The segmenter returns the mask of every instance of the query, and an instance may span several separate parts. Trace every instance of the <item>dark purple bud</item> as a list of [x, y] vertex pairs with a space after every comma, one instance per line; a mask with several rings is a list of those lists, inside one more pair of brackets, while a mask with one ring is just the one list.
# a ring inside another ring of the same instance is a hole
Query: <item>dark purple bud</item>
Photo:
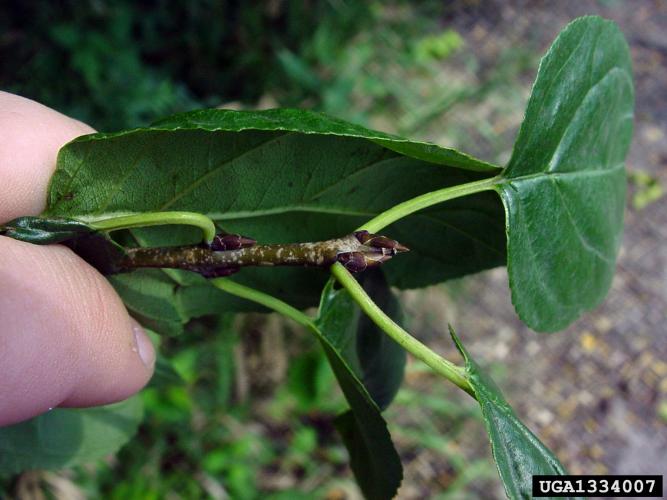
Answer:
[[378, 248], [383, 248], [394, 249], [397, 244], [397, 242], [384, 236], [378, 235], [371, 238], [367, 243], [370, 246]]
[[362, 244], [376, 248], [388, 249], [392, 251], [386, 253], [393, 255], [397, 253], [410, 251], [408, 248], [396, 241], [381, 235], [372, 234], [367, 231], [363, 230], [354, 233], [356, 237]]
[[209, 279], [221, 277], [225, 277], [233, 274], [239, 271], [241, 269], [238, 267], [232, 267], [226, 266], [228, 267], [224, 267], [209, 269], [211, 268], [203, 269], [198, 271], [203, 277]]
[[365, 270], [367, 266], [366, 257], [360, 252], [345, 252], [337, 255], [337, 261], [344, 265], [345, 268], [352, 273], [360, 272]]
[[408, 247], [397, 242], [396, 243], [396, 247], [395, 245], [394, 249], [396, 253], [409, 252], [410, 250]]
[[210, 245], [211, 250], [218, 251], [222, 251], [227, 250], [228, 241], [229, 237], [234, 235], [216, 234], [213, 240]]
[[365, 244], [368, 240], [372, 238], [372, 236], [369, 232], [365, 230], [360, 230], [362, 231], [356, 231], [354, 234], [360, 243]]
[[396, 241], [381, 235], [375, 235], [366, 242], [367, 245], [376, 248], [380, 248], [392, 250], [392, 254], [409, 251], [409, 249]]
[[379, 265], [391, 259], [394, 254], [392, 250], [383, 249], [376, 253], [365, 253], [366, 262], [367, 266], [371, 267]]
[[217, 251], [234, 250], [242, 248], [252, 247], [256, 244], [256, 240], [236, 234], [217, 234], [210, 246], [211, 250]]
[[254, 246], [257, 242], [253, 239], [248, 237], [242, 236], [240, 236], [240, 241], [239, 239], [240, 247], [241, 248], [246, 248]]

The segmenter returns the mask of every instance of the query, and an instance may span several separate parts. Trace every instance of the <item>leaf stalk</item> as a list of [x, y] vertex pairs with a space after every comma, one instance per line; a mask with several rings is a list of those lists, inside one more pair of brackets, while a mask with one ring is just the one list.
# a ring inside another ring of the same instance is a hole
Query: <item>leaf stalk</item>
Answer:
[[379, 214], [375, 217], [361, 226], [358, 230], [366, 230], [370, 232], [376, 232], [381, 230], [391, 224], [411, 214], [420, 210], [449, 200], [484, 191], [490, 190], [494, 190], [498, 184], [502, 182], [502, 177], [498, 176], [490, 178], [449, 187], [423, 194], [398, 204]]
[[211, 284], [221, 290], [244, 299], [249, 300], [264, 306], [289, 318], [301, 325], [312, 330], [317, 330], [315, 323], [310, 317], [292, 306], [275, 297], [225, 278], [217, 278], [210, 280]]
[[212, 242], [216, 234], [216, 228], [212, 220], [205, 215], [193, 212], [177, 211], [168, 211], [164, 212], [151, 212], [134, 214], [121, 216], [99, 220], [85, 221], [92, 228], [99, 231], [111, 231], [169, 224], [194, 226], [201, 229], [205, 242]]
[[411, 335], [384, 313], [366, 293], [362, 287], [344, 267], [338, 263], [331, 266], [331, 273], [348, 292], [352, 298], [360, 307], [365, 314], [381, 329], [401, 346], [436, 372], [475, 398], [474, 393], [467, 379], [464, 368], [457, 365], [442, 357]]

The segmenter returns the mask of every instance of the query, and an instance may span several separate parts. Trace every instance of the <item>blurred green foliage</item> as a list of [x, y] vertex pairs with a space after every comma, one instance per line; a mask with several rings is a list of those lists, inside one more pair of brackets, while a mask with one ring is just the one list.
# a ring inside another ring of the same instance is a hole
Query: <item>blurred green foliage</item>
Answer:
[[[309, 107], [367, 125], [374, 110], [389, 108], [389, 115], [416, 113], [406, 117], [407, 124], [399, 124], [399, 132], [412, 134], [422, 120], [430, 120], [461, 99], [474, 98], [475, 87], [443, 81], [436, 86], [438, 63], [456, 54], [464, 44], [462, 36], [453, 29], [443, 29], [438, 22], [451, 8], [434, 0], [414, 4], [405, 0], [386, 2], [333, 1], [329, 0], [245, 2], [229, 0], [196, 0], [189, 2], [170, 2], [166, 0], [90, 0], [78, 2], [68, 0], [57, 2], [8, 2], [0, 19], [0, 88], [29, 97], [91, 124], [99, 130], [112, 130], [143, 125], [169, 114], [201, 107], [228, 105], [236, 107], [272, 106]], [[414, 77], [414, 85], [404, 86], [404, 76]]]
[[[173, 112], [238, 100], [244, 103], [253, 103], [268, 91], [279, 93], [289, 86], [289, 78], [283, 69], [282, 54], [287, 52], [311, 57], [312, 51], [334, 51], [353, 35], [370, 17], [370, 5], [363, 2], [338, 3], [319, 0], [272, 2], [238, 2], [231, 0], [197, 0], [189, 2], [172, 2], [165, 0], [91, 0], [78, 2], [69, 0], [58, 2], [10, 2], [4, 5], [0, 23], [0, 84], [4, 89], [25, 95], [88, 122], [101, 129], [115, 129], [139, 125]], [[309, 90], [308, 86], [288, 92], [284, 99], [297, 103]]]
[[632, 202], [635, 209], [641, 210], [657, 201], [664, 196], [665, 192], [659, 178], [641, 170], [632, 170], [628, 175], [630, 184], [634, 187]]

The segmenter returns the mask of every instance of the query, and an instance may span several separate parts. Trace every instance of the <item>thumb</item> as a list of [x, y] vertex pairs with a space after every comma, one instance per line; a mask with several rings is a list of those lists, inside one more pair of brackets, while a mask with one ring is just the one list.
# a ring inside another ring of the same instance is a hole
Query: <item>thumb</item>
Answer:
[[[147, 384], [153, 369], [155, 353], [147, 336], [130, 317], [112, 287], [100, 274], [67, 248], [55, 245], [37, 246], [0, 236], [0, 425], [11, 424], [36, 415], [56, 406], [89, 406], [123, 400]], [[19, 216], [37, 214], [44, 209], [48, 182], [55, 168], [57, 151], [63, 144], [79, 135], [92, 132], [91, 128], [30, 100], [0, 91], [0, 129], [2, 133], [0, 144], [0, 223]]]
[[60, 246], [41, 247], [4, 237], [0, 237], [0, 382], [0, 426], [12, 423], [34, 416], [56, 406], [89, 406], [109, 403], [125, 399], [143, 387], [151, 377], [156, 353], [145, 332], [130, 318], [115, 291], [101, 275], [68, 249]]

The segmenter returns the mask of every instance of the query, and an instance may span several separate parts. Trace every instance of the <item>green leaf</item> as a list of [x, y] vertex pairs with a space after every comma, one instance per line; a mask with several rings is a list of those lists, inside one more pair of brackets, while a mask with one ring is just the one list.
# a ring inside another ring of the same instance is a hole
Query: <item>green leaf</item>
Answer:
[[155, 269], [141, 269], [132, 273], [110, 276], [109, 280], [123, 300], [131, 314], [143, 325], [161, 334], [174, 335], [182, 333], [184, 324], [189, 320], [188, 316], [183, 310], [178, 299], [178, 284], [171, 279], [165, 272]]
[[[403, 381], [407, 356], [406, 350], [385, 333], [365, 314], [360, 314], [356, 336], [356, 349], [362, 373], [362, 382], [372, 396], [377, 405], [383, 410], [387, 408], [396, 395]], [[375, 269], [365, 273], [361, 278], [362, 286], [374, 302], [390, 317], [403, 327], [403, 313], [398, 299], [391, 291], [381, 269]]]
[[[189, 210], [210, 216], [223, 230], [251, 236], [264, 244], [320, 240], [348, 233], [377, 214], [406, 199], [433, 190], [491, 176], [500, 169], [456, 151], [375, 132], [313, 112], [289, 109], [251, 112], [208, 110], [178, 115], [147, 128], [81, 137], [65, 146], [59, 153], [58, 167], [50, 185], [47, 214], [87, 221], [98, 220], [123, 213], [170, 210]], [[399, 221], [387, 230], [400, 236], [413, 251], [391, 265], [387, 275], [391, 284], [403, 287], [422, 286], [505, 263], [502, 205], [489, 193], [482, 193], [476, 198], [458, 201], [415, 215], [412, 221]], [[276, 295], [301, 308], [315, 305], [328, 275], [318, 270], [290, 269], [245, 269], [232, 279]], [[183, 244], [198, 236], [194, 230], [178, 227], [132, 230], [142, 245]], [[216, 292], [211, 290], [211, 300], [217, 304]], [[199, 312], [215, 312], [213, 305]]]
[[[406, 357], [406, 351], [376, 326], [366, 315], [361, 313], [356, 304], [345, 289], [335, 289], [331, 281], [325, 288], [322, 297], [317, 324], [329, 341], [341, 354], [347, 363], [361, 380], [364, 386], [380, 409], [384, 410], [391, 403], [403, 380]], [[400, 323], [402, 319], [402, 312], [397, 299], [391, 292], [381, 270], [366, 271], [362, 277], [362, 285], [374, 302], [396, 321]]]
[[123, 402], [101, 407], [82, 409], [55, 409], [25, 422], [11, 426], [0, 428], [0, 472], [9, 474], [31, 469], [55, 469], [87, 463], [104, 457], [115, 452], [129, 440], [135, 433], [143, 415], [141, 401], [137, 396]]
[[[352, 415], [343, 418], [347, 425], [340, 429], [347, 433], [344, 437], [350, 454], [353, 471], [366, 497], [376, 499], [393, 498], [400, 484], [402, 477], [402, 470], [399, 456], [393, 446], [392, 440], [379, 408], [347, 360], [350, 346], [340, 335], [336, 328], [329, 328], [325, 331], [321, 327], [341, 324], [344, 328], [349, 324], [350, 308], [343, 311], [336, 307], [314, 321], [303, 313], [281, 300], [265, 293], [233, 282], [225, 278], [218, 278], [211, 281], [213, 285], [231, 294], [263, 305], [292, 319], [310, 330], [320, 342], [334, 374], [349, 405]], [[330, 294], [334, 284], [332, 279], [323, 290], [320, 310], [326, 310]], [[354, 436], [354, 442], [348, 440], [351, 431]]]
[[156, 360], [154, 373], [147, 387], [163, 388], [167, 386], [176, 385], [183, 386], [185, 382], [182, 376], [177, 372], [169, 359], [158, 353]]
[[388, 430], [379, 408], [349, 363], [350, 349], [354, 349], [354, 335], [350, 338], [339, 334], [346, 329], [354, 312], [351, 302], [347, 308], [347, 302], [332, 296], [334, 283], [329, 281], [322, 294], [320, 314], [313, 330], [320, 340], [340, 386], [351, 409], [337, 418], [336, 424], [348, 449], [352, 470], [366, 498], [373, 499], [389, 499], [394, 497], [402, 479], [402, 469], [399, 457], [394, 447]]
[[[343, 289], [335, 290], [333, 278], [325, 285], [316, 324], [329, 347], [337, 352], [337, 357], [327, 356], [352, 409], [338, 416], [335, 423], [350, 454], [350, 464], [359, 485], [367, 498], [393, 498], [402, 476], [400, 463], [392, 444], [379, 410], [386, 408], [393, 399], [403, 379], [406, 354], [404, 350], [361, 313], [347, 291]], [[400, 315], [400, 305], [391, 293], [381, 270], [364, 274], [363, 284], [368, 294], [396, 320]], [[342, 370], [340, 364], [346, 365], [346, 371]], [[368, 397], [372, 398], [373, 404], [369, 404]], [[354, 389], [349, 398], [347, 393]], [[358, 387], [358, 380], [363, 387]]]
[[51, 219], [27, 216], [18, 218], [11, 221], [0, 227], [0, 234], [9, 237], [22, 241], [38, 244], [47, 244], [58, 243], [85, 235], [93, 233], [94, 230], [82, 222], [71, 219], [57, 218]]
[[190, 319], [206, 315], [217, 314], [228, 311], [241, 312], [258, 311], [257, 307], [252, 303], [224, 293], [208, 284], [207, 280], [196, 274], [175, 270], [141, 269], [131, 273], [114, 275], [108, 278], [125, 303], [131, 313], [141, 324], [150, 328], [161, 334], [172, 336], [180, 334]]
[[464, 358], [467, 378], [474, 392], [475, 397], [480, 405], [486, 429], [490, 439], [493, 456], [501, 479], [508, 497], [512, 499], [532, 499], [532, 475], [564, 475], [566, 471], [554, 455], [518, 418], [492, 379], [482, 371], [465, 349], [451, 326], [450, 333], [454, 342]]
[[399, 455], [395, 449], [385, 421], [377, 407], [358, 379], [351, 377], [351, 371], [331, 352], [330, 348], [324, 347], [340, 386], [351, 408], [336, 419], [336, 426], [342, 436], [350, 457], [350, 464], [355, 477], [365, 497], [369, 499], [390, 499], [394, 497], [402, 480], [403, 473]]
[[18, 240], [40, 245], [61, 243], [69, 247], [90, 264], [104, 274], [109, 274], [118, 271], [118, 265], [125, 253], [124, 249], [113, 241], [105, 234], [98, 231], [84, 223], [76, 220], [63, 218], [22, 217], [9, 222], [0, 228], [0, 234]]
[[497, 167], [451, 148], [444, 148], [433, 144], [408, 140], [398, 136], [368, 129], [358, 125], [320, 113], [308, 110], [283, 108], [260, 111], [239, 111], [208, 109], [179, 114], [158, 121], [153, 124], [153, 128], [171, 130], [178, 128], [197, 129], [213, 131], [232, 131], [255, 130], [310, 134], [329, 135], [366, 139], [381, 145], [402, 155], [425, 160], [432, 163], [485, 172], [495, 172]]
[[[373, 500], [385, 500], [394, 498], [402, 478], [402, 470], [399, 462], [397, 466], [377, 455], [385, 453], [396, 453], [393, 447], [389, 449], [386, 445], [386, 437], [379, 426], [368, 425], [369, 421], [365, 422], [350, 410], [337, 416], [334, 422], [336, 428], [341, 435], [350, 456], [350, 465], [358, 484], [366, 499]], [[393, 464], [392, 468], [386, 467]]]
[[[419, 212], [388, 226], [383, 232], [410, 247], [410, 252], [395, 259], [388, 265], [383, 267], [390, 284], [400, 288], [417, 288], [439, 283], [506, 264], [506, 241], [502, 213], [502, 206], [495, 193], [487, 192], [449, 201]], [[468, 181], [461, 179], [461, 183]]]
[[498, 187], [507, 215], [508, 267], [513, 302], [519, 315], [526, 324], [539, 331], [554, 331], [564, 328], [583, 312], [599, 305], [610, 287], [622, 233], [626, 185], [624, 162], [631, 139], [634, 100], [630, 56], [625, 39], [615, 24], [597, 17], [584, 17], [574, 21], [562, 31], [542, 61], [512, 157]]

